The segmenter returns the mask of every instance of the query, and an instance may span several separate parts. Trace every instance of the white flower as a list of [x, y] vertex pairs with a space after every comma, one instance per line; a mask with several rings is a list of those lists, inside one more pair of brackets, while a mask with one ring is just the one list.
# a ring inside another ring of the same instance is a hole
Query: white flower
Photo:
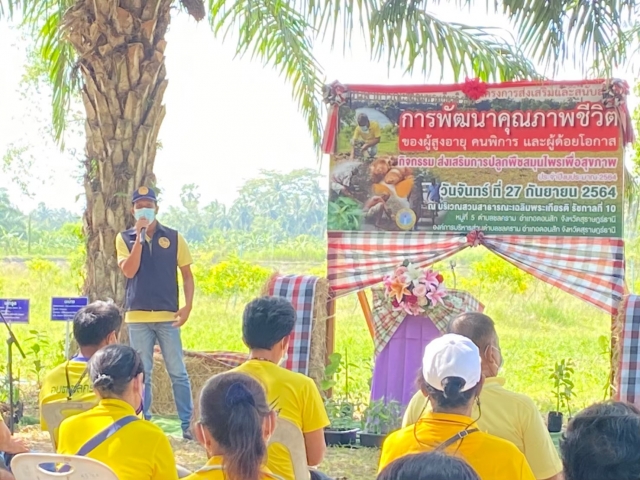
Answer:
[[424, 278], [424, 273], [422, 269], [413, 264], [409, 264], [406, 268], [405, 276], [408, 281], [416, 285]]

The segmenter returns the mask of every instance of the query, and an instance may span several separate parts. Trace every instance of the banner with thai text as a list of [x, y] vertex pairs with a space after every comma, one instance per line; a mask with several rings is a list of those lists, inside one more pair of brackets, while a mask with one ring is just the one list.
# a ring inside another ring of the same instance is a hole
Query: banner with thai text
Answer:
[[333, 230], [467, 232], [476, 228], [491, 234], [623, 237], [623, 139], [619, 103], [609, 101], [610, 85], [601, 80], [580, 82], [520, 83], [429, 86], [347, 86], [338, 113], [334, 153], [331, 157], [328, 229]]

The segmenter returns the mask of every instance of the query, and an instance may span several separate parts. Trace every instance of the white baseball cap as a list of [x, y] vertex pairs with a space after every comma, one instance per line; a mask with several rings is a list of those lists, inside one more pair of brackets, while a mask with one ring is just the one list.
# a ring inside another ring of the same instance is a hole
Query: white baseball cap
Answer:
[[461, 377], [465, 382], [462, 392], [468, 391], [479, 383], [481, 378], [481, 360], [478, 347], [468, 338], [457, 334], [446, 334], [430, 342], [425, 349], [423, 360], [423, 375], [426, 382], [432, 387], [440, 391], [445, 391], [442, 382], [446, 377]]

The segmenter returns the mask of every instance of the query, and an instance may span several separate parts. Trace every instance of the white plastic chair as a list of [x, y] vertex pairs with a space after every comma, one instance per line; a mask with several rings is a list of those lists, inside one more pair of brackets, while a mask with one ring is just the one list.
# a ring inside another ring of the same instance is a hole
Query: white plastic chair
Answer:
[[[86, 457], [52, 454], [26, 453], [18, 455], [12, 459], [11, 464], [12, 472], [16, 480], [84, 480], [88, 479], [95, 480], [118, 480], [117, 475], [106, 465], [96, 460]], [[69, 472], [51, 472], [44, 469], [43, 464], [69, 465]]]
[[275, 430], [269, 441], [269, 445], [276, 443], [280, 444], [286, 448], [291, 458], [294, 472], [295, 480], [309, 480], [310, 476], [306, 452], [304, 436], [301, 430], [292, 422], [278, 416]]
[[57, 449], [57, 444], [56, 440], [59, 427], [63, 420], [72, 416], [86, 411], [94, 407], [97, 403], [93, 402], [60, 401], [62, 402], [52, 402], [41, 405], [41, 413], [46, 423], [54, 449]]

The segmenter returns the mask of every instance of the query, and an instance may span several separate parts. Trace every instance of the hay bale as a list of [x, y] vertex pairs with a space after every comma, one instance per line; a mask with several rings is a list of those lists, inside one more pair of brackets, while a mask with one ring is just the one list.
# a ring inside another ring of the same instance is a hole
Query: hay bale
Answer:
[[319, 278], [316, 287], [316, 291], [314, 301], [314, 321], [312, 329], [310, 350], [309, 369], [309, 375], [316, 383], [321, 391], [321, 383], [324, 377], [326, 362], [326, 352], [327, 322], [328, 318], [327, 311], [327, 304], [329, 297], [329, 281], [325, 278]]
[[620, 369], [621, 353], [623, 346], [623, 333], [626, 320], [626, 307], [625, 309], [626, 300], [628, 296], [624, 296], [618, 307], [618, 312], [616, 316], [612, 318], [611, 341], [611, 364], [610, 383], [612, 386], [613, 392], [613, 397], [617, 399], [619, 398], [620, 377], [621, 373]]
[[[196, 352], [184, 351], [185, 364], [191, 381], [192, 393], [195, 405], [205, 382], [214, 375], [228, 371], [240, 364], [248, 358], [246, 354], [227, 352]], [[153, 399], [152, 406], [152, 413], [158, 415], [173, 415], [177, 413], [170, 379], [166, 370], [163, 358], [157, 351], [154, 355], [154, 366], [152, 382]]]

